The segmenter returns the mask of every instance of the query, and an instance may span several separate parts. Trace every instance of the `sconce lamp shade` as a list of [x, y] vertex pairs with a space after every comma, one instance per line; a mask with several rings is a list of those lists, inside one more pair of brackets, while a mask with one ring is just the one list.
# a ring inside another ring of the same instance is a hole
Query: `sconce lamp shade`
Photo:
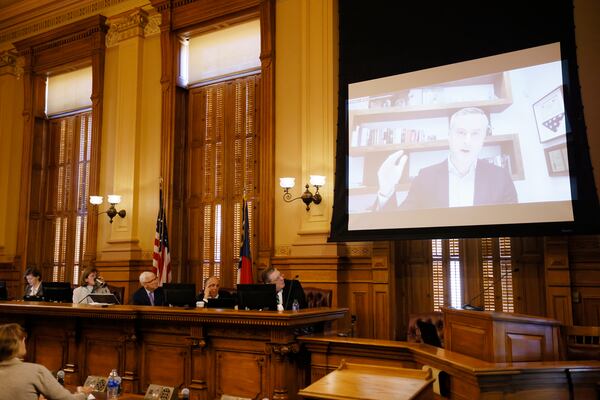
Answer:
[[121, 197], [120, 195], [116, 195], [112, 194], [114, 195], [108, 195], [108, 202], [111, 204], [116, 204], [120, 203], [121, 199]]
[[[116, 204], [120, 203], [121, 199], [121, 195], [107, 195], [109, 204], [110, 202], [110, 207], [105, 211], [97, 213], [98, 215], [106, 213], [109, 218], [109, 222], [112, 223], [114, 217], [118, 215], [118, 216], [125, 219], [126, 214], [126, 210], [123, 209], [119, 211], [115, 208]], [[103, 196], [90, 196], [89, 200], [92, 205], [97, 206], [103, 203]]]
[[90, 203], [94, 205], [98, 205], [102, 204], [103, 200], [103, 196], [90, 196]]
[[285, 189], [289, 189], [294, 187], [295, 183], [295, 178], [293, 177], [282, 177], [284, 178], [280, 178], [280, 186]]
[[310, 175], [310, 183], [313, 187], [314, 186], [320, 187], [324, 185], [326, 177], [325, 176], [317, 175]]

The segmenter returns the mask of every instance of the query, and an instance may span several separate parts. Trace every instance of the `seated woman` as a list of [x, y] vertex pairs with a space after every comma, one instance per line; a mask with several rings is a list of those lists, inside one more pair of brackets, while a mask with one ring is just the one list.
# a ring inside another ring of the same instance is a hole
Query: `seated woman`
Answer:
[[24, 276], [27, 283], [24, 294], [24, 299], [26, 300], [30, 298], [40, 298], [44, 296], [43, 290], [42, 279], [40, 271], [35, 268], [30, 267], [26, 269]]
[[0, 369], [1, 395], [2, 399], [21, 400], [37, 400], [43, 396], [49, 400], [84, 400], [93, 388], [77, 387], [78, 394], [73, 394], [59, 384], [47, 368], [39, 364], [23, 362], [19, 359], [26, 355], [25, 333], [21, 326], [15, 323], [11, 324], [0, 325]]
[[103, 279], [99, 276], [98, 271], [95, 267], [87, 267], [82, 273], [80, 280], [80, 286], [73, 291], [73, 304], [87, 304], [92, 303], [92, 299], [88, 295], [92, 293], [103, 294], [111, 294]]

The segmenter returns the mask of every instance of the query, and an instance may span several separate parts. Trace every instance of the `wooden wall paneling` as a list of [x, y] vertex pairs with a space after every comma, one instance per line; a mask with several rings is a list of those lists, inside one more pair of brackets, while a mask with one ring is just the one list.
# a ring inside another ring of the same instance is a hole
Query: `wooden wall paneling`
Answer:
[[578, 287], [577, 290], [578, 295], [577, 301], [575, 304], [574, 312], [575, 322], [576, 325], [600, 326], [600, 288], [594, 287], [583, 287], [585, 288]]
[[546, 302], [547, 306], [546, 315], [557, 319], [566, 325], [573, 325], [573, 320], [571, 290], [571, 280], [569, 266], [567, 237], [558, 236], [556, 237], [546, 237], [544, 241], [544, 259], [546, 286]]
[[372, 316], [370, 312], [372, 303], [371, 298], [369, 295], [369, 284], [349, 283], [348, 287], [351, 298], [350, 303], [350, 307], [353, 313], [356, 317], [355, 329], [354, 334], [358, 337], [372, 337], [373, 333]]
[[512, 249], [514, 268], [518, 268], [518, 271], [513, 274], [514, 277], [513, 282], [515, 312], [525, 314], [542, 316], [546, 315], [546, 294], [543, 237], [524, 237], [522, 238], [512, 238]]
[[28, 346], [33, 347], [32, 352], [35, 356], [32, 362], [42, 364], [52, 371], [57, 371], [63, 369], [65, 365], [68, 352], [68, 347], [67, 332], [63, 331], [62, 334], [57, 335], [56, 332], [46, 330], [45, 332], [41, 329], [36, 329], [36, 333], [28, 339]]
[[395, 338], [396, 334], [395, 330], [396, 326], [396, 314], [394, 310], [395, 300], [395, 279], [390, 279], [395, 276], [394, 269], [395, 267], [394, 246], [393, 242], [383, 241], [373, 243], [372, 252], [372, 303], [373, 338], [390, 340]]
[[390, 305], [394, 308], [396, 315], [396, 340], [406, 340], [407, 333], [408, 317], [409, 316], [408, 307], [410, 300], [409, 294], [411, 287], [411, 282], [409, 281], [409, 277], [406, 259], [406, 241], [396, 241], [394, 244], [394, 277], [396, 284], [395, 288], [396, 296], [395, 304]]
[[569, 238], [568, 246], [569, 248], [569, 263], [570, 267], [573, 299], [573, 311], [574, 325], [583, 325], [596, 326], [600, 325], [600, 236], [594, 235], [587, 236], [574, 236]]
[[8, 298], [20, 298], [23, 292], [24, 288], [24, 282], [19, 265], [15, 263], [0, 263], [0, 280], [6, 282], [7, 290], [8, 294]]

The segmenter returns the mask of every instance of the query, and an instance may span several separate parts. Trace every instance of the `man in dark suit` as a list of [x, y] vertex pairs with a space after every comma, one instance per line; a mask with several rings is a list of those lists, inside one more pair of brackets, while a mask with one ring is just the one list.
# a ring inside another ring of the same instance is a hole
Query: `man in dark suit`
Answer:
[[200, 301], [208, 302], [209, 299], [231, 298], [233, 297], [229, 291], [220, 289], [220, 279], [215, 276], [211, 276], [206, 278], [204, 282], [204, 288], [197, 296], [197, 300]]
[[463, 207], [518, 203], [517, 193], [508, 171], [478, 158], [486, 136], [490, 130], [488, 119], [484, 112], [477, 108], [472, 107], [459, 110], [450, 119], [450, 128], [448, 136], [449, 148], [448, 158], [442, 162], [428, 167], [422, 168], [412, 182], [406, 198], [402, 204], [398, 206], [395, 200], [395, 187], [403, 173], [407, 158], [402, 149], [390, 155], [381, 165], [378, 172], [379, 187], [375, 209], [384, 211], [400, 209]]
[[263, 271], [262, 276], [263, 282], [267, 284], [275, 284], [276, 288], [277, 298], [278, 310], [290, 310], [293, 308], [294, 300], [296, 300], [300, 309], [307, 308], [307, 303], [304, 291], [300, 282], [296, 280], [289, 280], [285, 279], [283, 274], [274, 267], [271, 267]]
[[132, 304], [136, 305], [159, 306], [164, 306], [164, 293], [162, 287], [159, 287], [159, 281], [157, 277], [153, 272], [145, 271], [140, 274], [139, 281], [142, 286], [132, 295]]

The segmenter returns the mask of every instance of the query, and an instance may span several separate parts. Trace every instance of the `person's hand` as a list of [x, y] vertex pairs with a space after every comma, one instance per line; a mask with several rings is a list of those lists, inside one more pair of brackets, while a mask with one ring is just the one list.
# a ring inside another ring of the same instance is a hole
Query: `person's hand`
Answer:
[[38, 397], [38, 400], [47, 400], [47, 399], [44, 395], [40, 394]]
[[204, 288], [204, 292], [203, 299], [209, 299], [210, 297], [210, 289], [208, 288], [208, 284], [207, 287]]
[[77, 392], [79, 393], [83, 393], [87, 395], [88, 395], [93, 392], [94, 387], [92, 386], [78, 386], [77, 388]]
[[408, 158], [404, 153], [402, 149], [393, 153], [381, 164], [377, 174], [379, 187], [378, 190], [378, 197], [385, 199], [385, 203], [394, 194], [395, 188], [401, 177]]

